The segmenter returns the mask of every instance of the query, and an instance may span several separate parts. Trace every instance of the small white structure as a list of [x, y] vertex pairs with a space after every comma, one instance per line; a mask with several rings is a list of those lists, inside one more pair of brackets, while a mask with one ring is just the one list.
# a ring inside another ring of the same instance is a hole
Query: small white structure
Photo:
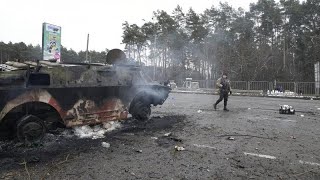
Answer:
[[191, 89], [192, 78], [186, 78], [186, 80], [185, 84], [187, 89]]
[[185, 85], [187, 89], [199, 89], [199, 82], [194, 82], [193, 83], [192, 78], [186, 78], [186, 80]]
[[191, 85], [191, 89], [199, 89], [199, 82], [192, 82]]

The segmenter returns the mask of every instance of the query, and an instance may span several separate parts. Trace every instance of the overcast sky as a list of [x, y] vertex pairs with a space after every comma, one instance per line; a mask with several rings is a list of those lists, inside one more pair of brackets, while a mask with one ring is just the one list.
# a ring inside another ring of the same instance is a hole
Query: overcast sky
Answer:
[[[131, 24], [136, 23], [141, 26], [143, 23], [142, 19], [151, 20], [153, 11], [160, 10], [164, 10], [171, 14], [174, 8], [179, 4], [185, 12], [191, 7], [198, 13], [202, 13], [205, 9], [209, 8], [213, 5], [218, 6], [219, 1], [211, 0], [117, 0], [113, 1], [101, 0], [54, 0], [50, 1], [42, 0], [7, 0], [1, 2], [0, 11], [0, 21], [1, 25], [0, 32], [0, 41], [7, 43], [10, 41], [14, 43], [24, 41], [26, 44], [41, 45], [42, 27], [43, 22], [54, 24], [62, 27], [62, 44], [66, 47], [78, 51], [86, 49], [86, 39], [88, 32], [90, 36], [89, 50], [94, 50], [101, 51], [106, 49], [119, 48], [123, 49], [124, 45], [121, 44], [122, 37], [122, 23], [127, 21]], [[241, 7], [247, 10], [249, 9], [249, 4], [253, 2], [257, 2], [257, 0], [223, 0], [223, 2], [227, 2], [235, 8]]]

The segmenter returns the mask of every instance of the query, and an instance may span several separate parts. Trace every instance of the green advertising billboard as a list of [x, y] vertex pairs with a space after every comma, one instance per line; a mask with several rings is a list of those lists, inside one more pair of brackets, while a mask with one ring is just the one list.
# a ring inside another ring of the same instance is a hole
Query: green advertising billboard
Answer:
[[61, 27], [54, 25], [46, 23], [43, 23], [42, 38], [42, 52], [43, 60], [46, 60], [60, 62], [61, 54]]

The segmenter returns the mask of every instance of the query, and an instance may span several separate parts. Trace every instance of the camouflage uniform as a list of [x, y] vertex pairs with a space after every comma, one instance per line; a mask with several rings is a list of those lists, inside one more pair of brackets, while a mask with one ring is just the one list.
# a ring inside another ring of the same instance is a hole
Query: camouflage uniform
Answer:
[[228, 78], [224, 78], [222, 77], [217, 80], [216, 84], [219, 88], [219, 92], [220, 96], [219, 98], [214, 105], [215, 110], [218, 103], [220, 103], [223, 99], [224, 101], [224, 110], [227, 111], [228, 111], [227, 106], [228, 96], [230, 92], [230, 94], [232, 93], [230, 84], [230, 80]]

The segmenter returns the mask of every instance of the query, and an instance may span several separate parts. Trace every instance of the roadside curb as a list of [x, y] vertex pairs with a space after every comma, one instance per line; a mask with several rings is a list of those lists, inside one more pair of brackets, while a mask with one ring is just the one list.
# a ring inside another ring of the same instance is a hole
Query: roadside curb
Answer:
[[[251, 94], [238, 94], [234, 93], [236, 94], [232, 94], [232, 96], [241, 96], [258, 97], [275, 98], [292, 99], [296, 99], [313, 100], [320, 100], [320, 97], [310, 96], [297, 97], [283, 96], [269, 96], [265, 95]], [[185, 91], [175, 90], [171, 90], [171, 93], [188, 94], [200, 94], [213, 95], [217, 95], [219, 94], [215, 92], [211, 92], [195, 91]]]

